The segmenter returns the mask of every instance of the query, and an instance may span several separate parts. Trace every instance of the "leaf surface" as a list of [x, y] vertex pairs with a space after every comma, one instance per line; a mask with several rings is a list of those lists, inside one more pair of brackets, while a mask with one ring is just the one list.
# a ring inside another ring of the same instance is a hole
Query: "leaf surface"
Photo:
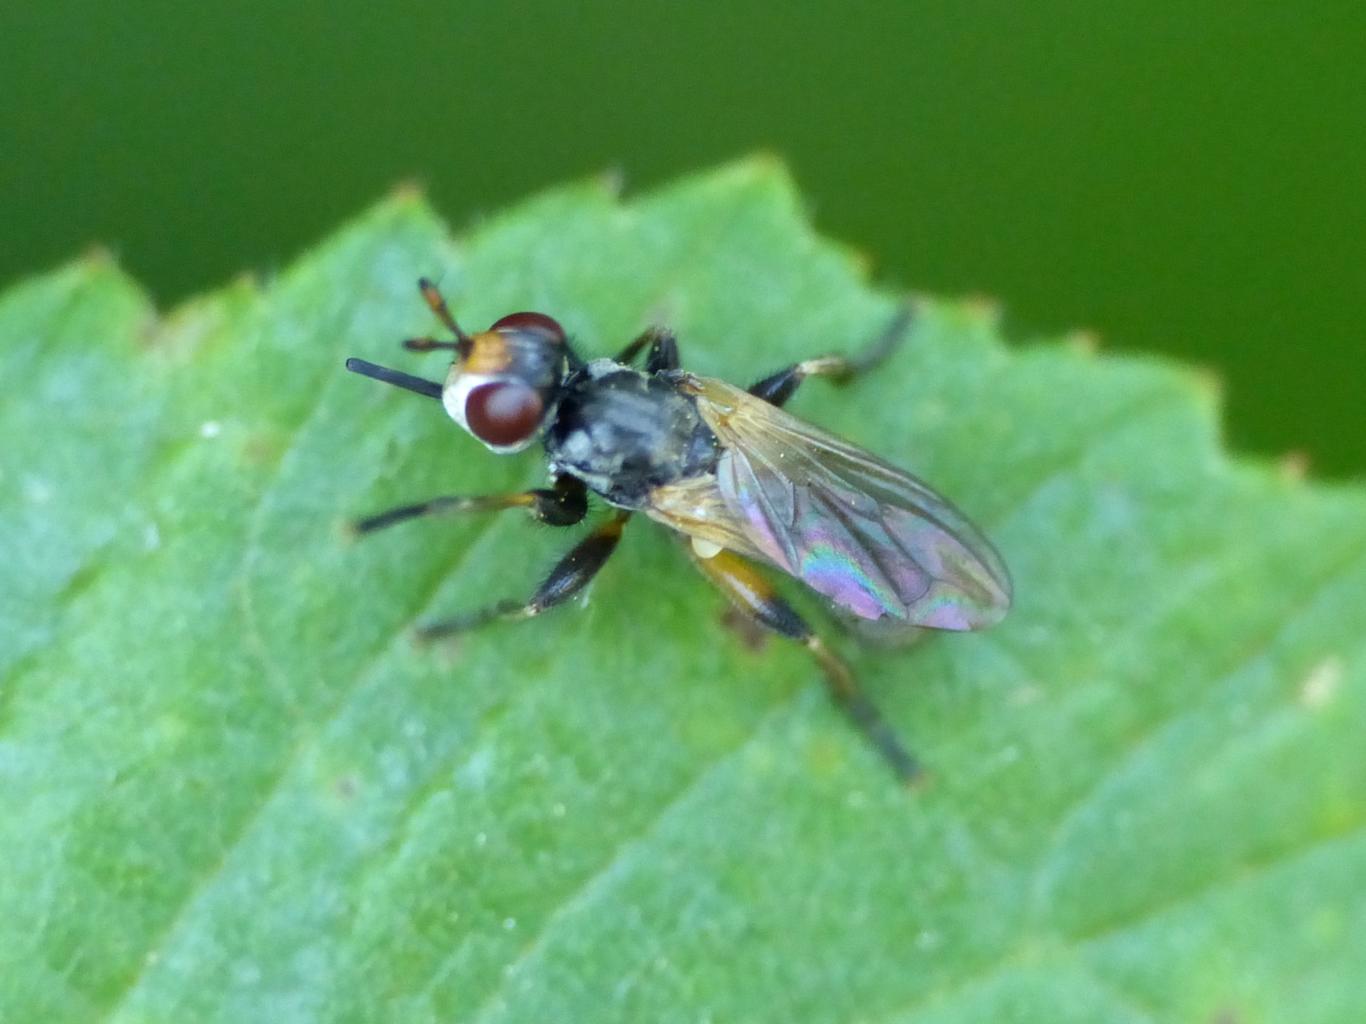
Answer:
[[1012, 566], [1018, 605], [999, 629], [893, 651], [848, 651], [871, 692], [935, 773], [931, 788], [908, 796], [828, 704], [813, 665], [777, 640], [755, 652], [718, 624], [722, 606], [661, 529], [633, 520], [620, 553], [577, 607], [426, 650], [410, 642], [415, 622], [525, 592], [569, 540], [515, 515], [412, 523], [355, 544], [342, 529], [347, 519], [411, 499], [539, 484], [539, 457], [492, 457], [427, 402], [342, 372], [351, 354], [439, 377], [438, 360], [399, 353], [395, 340], [431, 328], [413, 281], [436, 276], [467, 325], [525, 308], [551, 311], [591, 355], [610, 354], [650, 321], [674, 325], [689, 368], [745, 384], [797, 358], [855, 347], [887, 322], [894, 299], [867, 286], [855, 257], [814, 235], [781, 168], [751, 160], [624, 203], [595, 181], [542, 195], [454, 239], [419, 198], [395, 195], [261, 286], [244, 280], [163, 316], [109, 261], [93, 256], [0, 295], [0, 532], [0, 1019], [19, 1021], [820, 1021], [895, 1024], [974, 1021], [1348, 1021], [1366, 1002], [1356, 943], [1366, 920], [1366, 494], [1305, 483], [1222, 453], [1212, 390], [1191, 372], [1153, 361], [1097, 357], [1064, 340], [1007, 349], [984, 307], [924, 300], [911, 341], [882, 372], [843, 391], [809, 383], [791, 407], [929, 479], [983, 524]]

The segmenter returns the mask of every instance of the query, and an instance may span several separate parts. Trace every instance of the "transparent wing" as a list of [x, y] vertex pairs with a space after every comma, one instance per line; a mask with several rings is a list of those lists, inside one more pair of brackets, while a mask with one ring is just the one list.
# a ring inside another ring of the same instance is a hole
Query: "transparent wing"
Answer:
[[714, 486], [729, 517], [712, 514], [711, 520], [733, 519], [720, 529], [686, 531], [722, 542], [720, 534], [745, 540], [727, 545], [743, 553], [757, 553], [860, 619], [951, 630], [972, 630], [996, 623], [1011, 603], [1011, 581], [1000, 555], [969, 519], [922, 482], [870, 454], [722, 381], [684, 374], [680, 386], [697, 397], [699, 410], [724, 447]]

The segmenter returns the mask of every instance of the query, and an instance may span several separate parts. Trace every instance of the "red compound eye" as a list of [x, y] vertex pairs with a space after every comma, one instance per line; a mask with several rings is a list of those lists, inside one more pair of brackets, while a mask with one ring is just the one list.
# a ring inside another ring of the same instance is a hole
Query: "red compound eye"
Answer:
[[545, 335], [555, 342], [562, 344], [566, 341], [566, 335], [560, 324], [554, 319], [542, 313], [526, 311], [509, 314], [499, 319], [489, 328], [493, 331], [527, 331]]
[[500, 381], [478, 385], [470, 390], [466, 398], [465, 411], [466, 422], [471, 433], [487, 444], [503, 447], [519, 444], [529, 439], [537, 430], [543, 409], [543, 403], [538, 393], [528, 385], [519, 381]]

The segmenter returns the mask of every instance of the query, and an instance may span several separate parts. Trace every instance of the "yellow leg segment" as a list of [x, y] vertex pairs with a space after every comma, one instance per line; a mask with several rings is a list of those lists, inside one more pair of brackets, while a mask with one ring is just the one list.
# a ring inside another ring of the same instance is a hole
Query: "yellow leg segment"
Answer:
[[791, 605], [775, 592], [771, 585], [752, 564], [732, 553], [724, 550], [709, 558], [693, 557], [695, 564], [728, 598], [739, 612], [759, 625], [800, 643], [809, 651], [820, 667], [831, 695], [889, 765], [904, 785], [913, 785], [921, 775], [919, 765], [867, 696], [862, 691], [850, 667], [816, 635]]

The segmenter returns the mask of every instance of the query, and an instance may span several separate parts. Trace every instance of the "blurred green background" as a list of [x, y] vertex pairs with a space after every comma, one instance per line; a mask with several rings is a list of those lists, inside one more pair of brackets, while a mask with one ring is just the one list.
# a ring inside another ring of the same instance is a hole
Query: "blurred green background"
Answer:
[[1166, 352], [1216, 369], [1225, 380], [1233, 443], [1268, 454], [1307, 451], [1316, 473], [1359, 475], [1366, 469], [1366, 342], [1366, 6], [1359, 3], [946, 3], [662, 3], [382, 4], [345, 0], [269, 4], [93, 3], [62, 1], [0, 9], [0, 283], [62, 261], [92, 242], [106, 243], [168, 305], [247, 268], [270, 270], [402, 179], [419, 179], [456, 227], [551, 182], [615, 167], [632, 190], [762, 147], [786, 157], [824, 230], [872, 254], [881, 279], [927, 292], [988, 294], [1004, 301], [1012, 337], [1090, 327], [1105, 347]]

